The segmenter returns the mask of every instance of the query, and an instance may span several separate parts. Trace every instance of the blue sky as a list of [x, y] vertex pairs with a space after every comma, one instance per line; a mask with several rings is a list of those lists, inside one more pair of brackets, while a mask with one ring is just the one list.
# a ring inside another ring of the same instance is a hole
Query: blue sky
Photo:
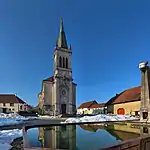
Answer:
[[128, 88], [140, 85], [140, 72], [138, 68], [138, 63], [142, 60], [150, 60], [150, 1], [146, 0], [85, 0], [36, 0], [1, 0], [0, 3], [0, 93], [16, 93], [30, 104], [35, 105], [38, 103], [37, 95], [41, 88], [42, 79], [49, 77], [53, 74], [53, 67], [52, 56], [59, 30], [59, 20], [61, 15], [64, 20], [64, 25], [67, 37], [68, 43], [72, 44], [73, 58], [73, 76], [76, 83], [78, 84], [77, 89], [77, 104], [86, 101], [95, 99], [100, 102], [104, 102], [106, 101], [117, 93]]

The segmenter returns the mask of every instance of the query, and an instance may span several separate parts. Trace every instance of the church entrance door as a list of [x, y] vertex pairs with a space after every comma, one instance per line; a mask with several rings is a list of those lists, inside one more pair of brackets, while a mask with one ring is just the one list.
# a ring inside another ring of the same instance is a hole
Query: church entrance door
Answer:
[[61, 108], [62, 114], [66, 114], [66, 104], [61, 104]]

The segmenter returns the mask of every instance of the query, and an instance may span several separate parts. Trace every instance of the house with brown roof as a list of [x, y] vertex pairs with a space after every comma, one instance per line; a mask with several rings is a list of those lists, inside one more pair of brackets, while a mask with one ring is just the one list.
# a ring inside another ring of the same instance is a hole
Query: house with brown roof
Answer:
[[114, 107], [113, 103], [116, 98], [123, 93], [119, 93], [121, 94], [117, 94], [105, 103], [105, 106], [107, 110], [108, 115], [109, 114], [113, 114], [114, 112]]
[[77, 114], [104, 114], [106, 109], [105, 104], [106, 103], [102, 103], [98, 104], [96, 100], [94, 100], [92, 101], [86, 102], [81, 104], [78, 108], [77, 110]]
[[24, 101], [20, 98], [14, 94], [0, 94], [0, 112], [6, 113], [17, 112], [22, 111], [26, 111], [32, 108], [30, 105], [29, 105]]
[[136, 87], [132, 88], [131, 88], [124, 91], [112, 98], [106, 103], [108, 113], [119, 114], [137, 115], [139, 115], [140, 107], [141, 91], [141, 86]]

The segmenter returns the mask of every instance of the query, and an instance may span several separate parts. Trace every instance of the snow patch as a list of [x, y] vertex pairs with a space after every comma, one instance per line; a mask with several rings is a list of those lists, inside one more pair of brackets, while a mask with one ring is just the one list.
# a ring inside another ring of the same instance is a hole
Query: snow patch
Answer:
[[114, 121], [118, 121], [133, 120], [137, 120], [138, 118], [130, 116], [131, 115], [111, 115], [99, 114], [100, 115], [92, 116], [86, 116], [79, 118], [69, 118], [63, 122], [61, 122], [62, 124], [71, 123], [75, 123], [90, 122], [99, 122]]
[[50, 116], [46, 115], [40, 116], [42, 115], [38, 115], [38, 119], [53, 119], [57, 117], [54, 116]]
[[7, 114], [3, 113], [0, 113], [0, 126], [9, 125], [13, 125], [22, 123], [23, 121], [35, 119], [38, 117], [25, 117], [18, 115], [20, 114], [14, 113]]
[[4, 130], [0, 131], [0, 149], [4, 150], [8, 150], [11, 149], [12, 146], [10, 145], [13, 141], [15, 139], [22, 136], [22, 130], [16, 129], [12, 129], [14, 130]]

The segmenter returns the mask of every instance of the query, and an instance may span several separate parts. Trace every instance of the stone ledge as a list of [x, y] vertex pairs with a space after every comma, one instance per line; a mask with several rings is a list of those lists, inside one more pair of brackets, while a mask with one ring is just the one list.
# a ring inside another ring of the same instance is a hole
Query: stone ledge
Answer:
[[150, 135], [148, 135], [134, 139], [122, 142], [118, 144], [105, 148], [102, 149], [105, 150], [136, 150], [134, 149], [139, 150], [149, 150], [150, 148], [148, 144], [149, 144], [150, 140]]
[[66, 150], [64, 149], [57, 149], [45, 148], [24, 148], [24, 150]]

